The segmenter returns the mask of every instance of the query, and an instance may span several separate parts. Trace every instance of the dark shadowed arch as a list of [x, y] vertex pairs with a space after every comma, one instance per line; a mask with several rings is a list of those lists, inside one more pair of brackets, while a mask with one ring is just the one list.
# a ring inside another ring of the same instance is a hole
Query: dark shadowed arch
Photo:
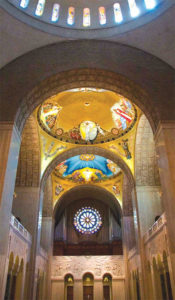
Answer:
[[[166, 64], [153, 56], [134, 48], [116, 43], [102, 41], [86, 41], [72, 41], [59, 43], [40, 48], [32, 51], [15, 60], [0, 70], [0, 82], [3, 82], [0, 92], [1, 107], [0, 112], [0, 120], [16, 121], [17, 128], [21, 131], [28, 117], [37, 105], [47, 98], [59, 92], [72, 88], [85, 86], [103, 88], [119, 93], [128, 98], [140, 107], [148, 118], [154, 132], [159, 120], [162, 118], [167, 120], [174, 118], [175, 112], [173, 101], [173, 82], [174, 70]], [[165, 112], [164, 106], [168, 107]]]
[[71, 204], [72, 202], [77, 201], [81, 199], [85, 199], [89, 198], [95, 200], [103, 202], [105, 204], [110, 207], [112, 211], [119, 223], [122, 216], [122, 212], [121, 207], [118, 201], [114, 195], [105, 189], [105, 188], [94, 185], [79, 185], [69, 190], [62, 195], [59, 199], [54, 208], [54, 212], [53, 212], [55, 219], [55, 220], [59, 220], [65, 208]]

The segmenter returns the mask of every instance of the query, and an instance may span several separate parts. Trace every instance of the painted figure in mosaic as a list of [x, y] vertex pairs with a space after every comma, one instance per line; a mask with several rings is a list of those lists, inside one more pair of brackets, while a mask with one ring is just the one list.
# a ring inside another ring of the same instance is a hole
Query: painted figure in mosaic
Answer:
[[132, 157], [130, 150], [129, 152], [128, 139], [123, 139], [121, 144], [120, 142], [119, 145], [121, 145], [125, 153], [125, 155], [127, 159], [131, 159]]
[[62, 186], [59, 184], [57, 184], [55, 188], [55, 195], [57, 195], [58, 196], [63, 190]]
[[112, 113], [112, 117], [117, 128], [125, 130], [127, 127], [132, 121], [133, 116], [132, 107], [129, 101], [127, 101], [124, 99], [120, 99], [120, 101], [119, 102], [114, 104], [111, 109]]

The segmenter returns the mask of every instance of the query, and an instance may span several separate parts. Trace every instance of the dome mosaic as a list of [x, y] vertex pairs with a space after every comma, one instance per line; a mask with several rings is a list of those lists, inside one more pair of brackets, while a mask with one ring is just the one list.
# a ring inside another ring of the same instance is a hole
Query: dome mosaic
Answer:
[[81, 154], [83, 155], [78, 155], [70, 158], [62, 162], [55, 168], [54, 173], [56, 176], [62, 178], [70, 180], [77, 183], [95, 183], [99, 182], [113, 178], [118, 175], [121, 171], [120, 167], [119, 167], [112, 161], [108, 159], [98, 155], [90, 154]]
[[99, 90], [87, 88], [82, 91], [78, 90], [63, 92], [45, 101], [39, 108], [37, 114], [38, 121], [43, 130], [47, 132], [48, 134], [61, 141], [76, 144], [96, 144], [110, 142], [128, 133], [133, 127], [137, 119], [137, 110], [134, 104], [127, 99], [113, 92], [103, 90]]

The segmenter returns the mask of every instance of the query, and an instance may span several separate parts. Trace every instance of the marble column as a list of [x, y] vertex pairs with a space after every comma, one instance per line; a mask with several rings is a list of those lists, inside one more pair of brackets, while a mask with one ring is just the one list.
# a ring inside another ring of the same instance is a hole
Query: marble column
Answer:
[[49, 299], [51, 298], [51, 264], [53, 252], [53, 238], [54, 226], [54, 222], [52, 217], [42, 217], [42, 224], [41, 235], [41, 239], [40, 244], [43, 249], [48, 253], [48, 267], [46, 277], [46, 298]]
[[16, 175], [20, 145], [21, 141], [20, 140], [20, 135], [17, 129], [13, 123], [7, 122], [0, 122], [0, 300], [4, 299], [5, 286], [7, 277], [7, 269], [8, 267], [6, 263], [6, 259], [8, 255], [9, 232], [9, 228], [11, 212], [13, 197]]
[[40, 189], [40, 187], [16, 187], [15, 190], [16, 194], [16, 198], [14, 199], [13, 206], [12, 210], [14, 215], [19, 217], [23, 226], [29, 231], [32, 236], [32, 243], [30, 260], [29, 267], [29, 282], [27, 294], [28, 299], [35, 299], [37, 280], [38, 270], [36, 270], [35, 266], [37, 258], [37, 255], [39, 255], [40, 243], [41, 230], [42, 216], [42, 207], [43, 193]]
[[155, 141], [158, 163], [161, 183], [162, 189], [162, 198], [164, 210], [166, 214], [168, 231], [168, 239], [170, 251], [171, 268], [170, 273], [171, 279], [173, 283], [172, 287], [173, 289], [173, 295], [175, 299], [175, 121], [164, 121], [159, 124], [157, 131], [155, 135]]
[[79, 300], [83, 300], [83, 283], [82, 279], [78, 279], [80, 280], [75, 280], [74, 283], [74, 299]]
[[135, 247], [136, 245], [135, 233], [134, 224], [134, 219], [133, 215], [129, 216], [123, 216], [122, 220], [123, 232], [123, 247], [128, 251]]
[[133, 212], [134, 222], [136, 241], [136, 247], [138, 255], [139, 262], [140, 268], [139, 273], [140, 271], [140, 282], [139, 280], [140, 286], [140, 293], [141, 299], [145, 299], [146, 298], [145, 294], [146, 295], [145, 281], [146, 277], [145, 270], [145, 256], [143, 242], [141, 235], [141, 228], [140, 224], [141, 220], [139, 215], [138, 200], [136, 191], [136, 187], [133, 187], [132, 192], [132, 196]]
[[50, 249], [53, 242], [53, 218], [51, 217], [42, 217], [42, 221], [41, 236], [41, 247], [48, 252]]
[[123, 239], [123, 252], [125, 264], [125, 281], [126, 299], [130, 300], [131, 296], [129, 293], [129, 279], [128, 274], [129, 276], [128, 258], [128, 254], [130, 250], [136, 246], [135, 233], [134, 224], [134, 220], [133, 215], [129, 216], [123, 216], [122, 221], [122, 229], [123, 235], [122, 233]]
[[138, 205], [138, 210], [140, 222], [140, 226], [141, 236], [143, 236], [155, 222], [155, 218], [156, 216], [160, 216], [163, 212], [161, 198], [161, 187], [159, 186], [136, 186], [137, 199]]

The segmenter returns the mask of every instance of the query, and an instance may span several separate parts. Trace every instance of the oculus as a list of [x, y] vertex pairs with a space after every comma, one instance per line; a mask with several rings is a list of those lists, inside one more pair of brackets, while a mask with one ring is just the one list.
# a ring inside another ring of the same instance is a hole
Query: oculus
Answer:
[[101, 216], [98, 210], [90, 207], [85, 207], [78, 210], [74, 217], [74, 225], [76, 230], [82, 234], [93, 234], [97, 232], [100, 228], [102, 225], [102, 221]]
[[60, 177], [71, 180], [74, 182], [79, 183], [85, 183], [83, 184], [103, 181], [114, 177], [118, 175], [121, 170], [114, 162], [108, 159], [98, 155], [88, 154], [83, 154], [81, 155], [75, 156], [68, 159], [62, 162], [55, 168], [54, 173], [57, 177]]
[[124, 98], [119, 95], [112, 92], [104, 91], [100, 93], [97, 91], [90, 91], [88, 89], [83, 92], [75, 92], [69, 91], [61, 93], [53, 97], [49, 100], [47, 100], [39, 107], [37, 116], [39, 124], [45, 132], [61, 141], [76, 144], [95, 144], [109, 142], [123, 136], [132, 129], [137, 119], [137, 109], [128, 99]]

